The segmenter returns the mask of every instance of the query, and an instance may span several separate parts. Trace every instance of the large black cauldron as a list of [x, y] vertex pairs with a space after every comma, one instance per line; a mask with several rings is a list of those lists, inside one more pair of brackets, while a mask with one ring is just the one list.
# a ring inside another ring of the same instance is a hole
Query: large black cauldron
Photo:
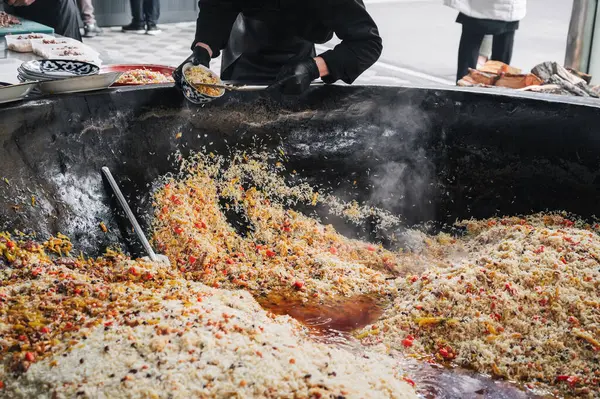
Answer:
[[[17, 229], [46, 236], [59, 231], [72, 237], [77, 248], [96, 254], [111, 244], [127, 242], [129, 233], [120, 229], [100, 169], [109, 165], [137, 214], [147, 216], [142, 224], [148, 227], [150, 188], [158, 176], [174, 170], [173, 151], [187, 152], [205, 147], [216, 153], [226, 154], [232, 148], [252, 147], [282, 148], [289, 159], [289, 167], [313, 183], [329, 187], [342, 197], [366, 200], [405, 217], [408, 225], [429, 221], [445, 223], [461, 218], [519, 214], [548, 210], [565, 210], [588, 218], [597, 212], [600, 195], [600, 110], [595, 103], [558, 98], [443, 89], [363, 87], [318, 87], [299, 99], [274, 99], [260, 93], [235, 93], [202, 108], [189, 105], [173, 87], [152, 88], [66, 95], [0, 107], [0, 178], [6, 178], [10, 184], [0, 181], [0, 231]], [[102, 220], [110, 227], [108, 235], [97, 227]], [[31, 195], [36, 197], [36, 206], [31, 206]]]

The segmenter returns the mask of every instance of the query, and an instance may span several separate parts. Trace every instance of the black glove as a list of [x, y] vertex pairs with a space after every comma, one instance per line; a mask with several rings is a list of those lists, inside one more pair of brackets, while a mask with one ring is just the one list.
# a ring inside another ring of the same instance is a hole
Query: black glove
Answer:
[[287, 65], [282, 68], [277, 77], [276, 83], [271, 86], [278, 88], [283, 94], [301, 94], [309, 88], [312, 81], [320, 77], [320, 75], [318, 67], [314, 59], [310, 58], [298, 63]]
[[173, 77], [175, 81], [176, 86], [180, 87], [180, 81], [182, 76], [182, 72], [183, 66], [187, 63], [191, 62], [195, 65], [202, 65], [208, 68], [210, 63], [211, 57], [207, 50], [201, 46], [195, 46], [192, 54], [181, 64], [177, 68], [173, 73]]
[[206, 48], [199, 46], [195, 46], [192, 55], [185, 62], [191, 62], [195, 65], [202, 65], [208, 68], [211, 60], [211, 56]]

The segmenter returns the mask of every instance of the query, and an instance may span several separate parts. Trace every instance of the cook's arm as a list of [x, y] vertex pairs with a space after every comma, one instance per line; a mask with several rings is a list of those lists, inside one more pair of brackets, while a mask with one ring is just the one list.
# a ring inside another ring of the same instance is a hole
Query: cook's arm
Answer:
[[226, 45], [234, 22], [240, 11], [239, 1], [217, 0], [199, 0], [199, 13], [197, 21], [195, 39], [192, 46], [192, 51], [197, 44], [207, 49], [212, 58], [216, 58], [220, 52]]
[[326, 67], [319, 64], [318, 57], [316, 60], [322, 75], [324, 70], [328, 72], [327, 76], [322, 76], [322, 80], [327, 83], [332, 83], [340, 79], [346, 83], [350, 84], [361, 74], [378, 60], [382, 51], [382, 41], [375, 23], [365, 8], [362, 0], [332, 0], [329, 7], [321, 9], [324, 21], [333, 29], [335, 33], [342, 41], [333, 50], [329, 50], [318, 56], [324, 61]]

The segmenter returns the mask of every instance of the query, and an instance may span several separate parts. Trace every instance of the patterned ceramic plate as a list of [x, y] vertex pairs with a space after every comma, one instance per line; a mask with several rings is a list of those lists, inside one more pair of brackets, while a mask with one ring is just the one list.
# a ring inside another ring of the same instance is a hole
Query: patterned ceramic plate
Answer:
[[50, 59], [48, 60], [35, 60], [26, 62], [21, 65], [21, 68], [29, 75], [49, 78], [53, 78], [96, 75], [100, 69], [98, 66], [90, 63], [80, 61], [66, 60], [56, 60]]
[[180, 84], [184, 96], [191, 102], [195, 104], [204, 104], [212, 101], [217, 98], [221, 97], [225, 92], [224, 88], [220, 90], [218, 95], [210, 95], [200, 90], [189, 82], [185, 74], [188, 69], [193, 67], [203, 69], [208, 74], [212, 76], [218, 85], [223, 85], [223, 84], [219, 76], [209, 69], [202, 65], [198, 65], [194, 66], [193, 64], [188, 62], [182, 67], [182, 74], [175, 72], [173, 76]]

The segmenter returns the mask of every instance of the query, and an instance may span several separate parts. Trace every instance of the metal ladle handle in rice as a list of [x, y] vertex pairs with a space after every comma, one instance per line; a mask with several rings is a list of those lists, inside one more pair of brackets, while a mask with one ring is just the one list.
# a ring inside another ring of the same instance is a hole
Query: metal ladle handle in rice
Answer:
[[159, 261], [157, 256], [150, 245], [143, 232], [128, 204], [123, 195], [117, 183], [113, 177], [108, 167], [102, 167], [102, 171], [106, 177], [117, 198], [119, 202], [126, 214], [129, 220], [133, 226], [135, 232], [143, 246], [149, 257], [154, 262]]
[[[241, 86], [227, 85], [223, 85], [208, 83], [203, 83], [190, 81], [191, 84], [196, 87], [198, 86], [207, 87], [232, 91], [258, 91], [267, 89], [272, 86], [264, 85], [251, 85]], [[325, 84], [321, 82], [313, 82], [310, 86], [322, 86]]]
[[232, 91], [245, 91], [262, 90], [267, 88], [269, 86], [263, 85], [264, 86], [259, 85], [253, 86], [240, 86], [222, 85], [209, 83], [205, 83], [195, 82], [191, 81], [190, 83], [195, 87], [199, 86], [212, 88], [221, 89]]

